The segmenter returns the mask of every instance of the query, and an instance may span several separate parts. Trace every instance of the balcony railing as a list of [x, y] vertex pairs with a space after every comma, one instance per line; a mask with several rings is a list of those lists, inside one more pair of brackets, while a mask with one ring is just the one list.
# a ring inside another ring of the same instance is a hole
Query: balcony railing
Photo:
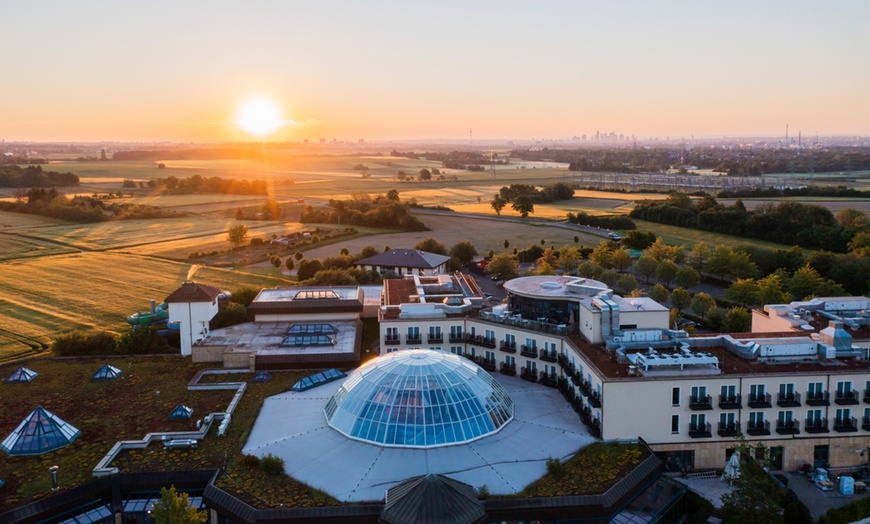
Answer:
[[409, 334], [406, 338], [406, 344], [410, 345], [414, 344], [418, 344], [417, 345], [422, 343], [422, 336], [420, 335], [411, 335]]
[[829, 392], [807, 392], [806, 399], [805, 401], [807, 405], [812, 406], [830, 406], [830, 396]]
[[525, 357], [536, 358], [538, 357], [538, 351], [536, 347], [530, 346], [522, 345], [520, 354]]
[[472, 359], [484, 369], [491, 372], [495, 372], [497, 368], [497, 362], [493, 359], [487, 359], [479, 356]]
[[549, 373], [545, 371], [541, 371], [540, 374], [539, 382], [544, 385], [551, 387], [556, 387], [558, 383], [558, 376], [553, 372]]
[[510, 325], [526, 329], [550, 334], [567, 335], [576, 334], [579, 330], [579, 324], [555, 324], [533, 320], [525, 319], [519, 314], [513, 314], [509, 312], [504, 315], [497, 315], [488, 311], [481, 311], [479, 315], [479, 319], [506, 325]]
[[480, 335], [475, 335], [467, 334], [466, 337], [466, 342], [471, 344], [492, 349], [496, 348], [496, 343], [494, 338], [490, 338], [484, 337]]
[[539, 357], [541, 360], [553, 363], [557, 362], [557, 358], [558, 356], [556, 350], [545, 350], [540, 350], [540, 355]]
[[865, 403], [870, 404], [870, 389], [865, 389], [863, 395], [863, 402]]
[[704, 396], [690, 396], [689, 405], [690, 410], [712, 410], [713, 408], [711, 395]]
[[770, 435], [770, 421], [761, 421], [763, 422], [749, 423], [746, 431], [748, 435], [755, 436], [766, 435]]
[[500, 351], [508, 353], [516, 353], [516, 342], [510, 342], [506, 341], [502, 340], [504, 341], [500, 341], [499, 348]]
[[772, 407], [771, 400], [771, 395], [766, 393], [767, 394], [753, 395], [749, 395], [747, 403], [750, 408], [768, 408]]
[[834, 431], [839, 432], [856, 432], [858, 429], [857, 425], [857, 421], [855, 417], [843, 419], [835, 419], [834, 424]]
[[464, 334], [460, 332], [461, 333], [450, 333], [448, 339], [449, 343], [461, 343], [465, 341], [465, 339]]
[[835, 399], [835, 403], [839, 405], [855, 405], [859, 404], [859, 394], [857, 390], [852, 390], [843, 392], [837, 391]]
[[721, 395], [720, 393], [718, 405], [720, 409], [742, 409], [742, 400], [740, 394], [730, 395]]
[[576, 384], [579, 389], [584, 396], [588, 397], [592, 396], [592, 390], [590, 382], [578, 377], [577, 383]]
[[724, 423], [719, 421], [718, 428], [718, 435], [724, 437], [732, 437], [737, 435], [740, 431], [741, 426], [740, 422], [728, 422]]
[[536, 370], [523, 366], [521, 369], [521, 373], [520, 375], [522, 379], [532, 382], [537, 382], [538, 378], [538, 374]]
[[435, 335], [431, 334], [427, 336], [427, 340], [428, 344], [442, 344], [444, 339], [442, 334], [439, 334]]
[[500, 372], [507, 375], [516, 376], [516, 363], [508, 363], [502, 362], [500, 366]]
[[703, 424], [689, 424], [689, 436], [692, 438], [708, 438], [712, 436], [712, 428], [710, 422]]
[[588, 397], [588, 401], [590, 405], [595, 408], [601, 408], [601, 400], [600, 396], [597, 391], [593, 391], [591, 395], [589, 396]]
[[781, 435], [794, 435], [800, 433], [799, 426], [799, 421], [789, 421], [783, 422], [777, 421], [776, 432]]
[[400, 339], [398, 336], [394, 337], [390, 337], [389, 336], [385, 337], [385, 344], [388, 345], [400, 345], [401, 343]]
[[864, 416], [862, 419], [862, 429], [865, 431], [870, 431], [870, 417]]
[[828, 421], [825, 417], [821, 419], [806, 419], [805, 424], [805, 432], [810, 433], [829, 433]]
[[780, 407], [799, 407], [801, 404], [801, 397], [799, 393], [778, 393], [777, 398], [777, 405]]

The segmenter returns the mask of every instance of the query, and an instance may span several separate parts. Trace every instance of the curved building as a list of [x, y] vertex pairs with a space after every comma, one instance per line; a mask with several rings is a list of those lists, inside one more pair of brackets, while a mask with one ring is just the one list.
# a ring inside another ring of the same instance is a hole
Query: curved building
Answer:
[[514, 409], [512, 400], [502, 387], [490, 374], [468, 359], [442, 351], [424, 350], [409, 350], [387, 354], [371, 361], [354, 371], [328, 402], [324, 410], [329, 425], [348, 437], [384, 446], [426, 448], [469, 442], [497, 432], [513, 418]]

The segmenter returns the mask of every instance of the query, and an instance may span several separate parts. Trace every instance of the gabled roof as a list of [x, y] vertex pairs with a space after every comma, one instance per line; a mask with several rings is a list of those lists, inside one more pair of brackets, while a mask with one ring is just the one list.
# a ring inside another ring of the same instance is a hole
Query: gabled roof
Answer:
[[38, 374], [38, 373], [27, 368], [23, 367], [19, 367], [7, 378], [3, 381], [6, 383], [19, 383], [28, 382], [34, 379]]
[[0, 449], [11, 455], [38, 455], [61, 448], [69, 444], [77, 438], [82, 432], [52, 413], [39, 406], [24, 419], [20, 424], [0, 445]]
[[192, 418], [191, 417], [194, 410], [192, 408], [182, 405], [178, 405], [172, 412], [169, 417], [169, 420], [180, 420]]
[[379, 520], [382, 524], [473, 524], [482, 521], [486, 516], [485, 509], [471, 486], [442, 475], [429, 474], [411, 478], [387, 491], [384, 509]]
[[165, 302], [170, 303], [205, 302], [212, 302], [221, 292], [219, 288], [189, 281], [182, 283], [181, 287], [176, 290], [166, 297]]
[[399, 249], [397, 250], [392, 250], [357, 261], [354, 265], [361, 266], [396, 267], [426, 269], [432, 269], [436, 268], [450, 260], [450, 256], [421, 251], [410, 249]]
[[105, 364], [93, 375], [91, 380], [113, 380], [122, 374], [122, 370], [108, 364]]

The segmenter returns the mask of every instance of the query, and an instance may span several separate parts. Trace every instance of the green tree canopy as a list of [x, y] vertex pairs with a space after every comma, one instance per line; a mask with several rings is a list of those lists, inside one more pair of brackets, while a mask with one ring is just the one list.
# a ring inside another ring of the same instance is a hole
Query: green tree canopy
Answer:
[[235, 248], [245, 243], [248, 236], [248, 230], [247, 226], [243, 225], [236, 225], [234, 226], [230, 226], [227, 233], [227, 239]]
[[478, 255], [478, 253], [475, 247], [471, 242], [465, 241], [459, 241], [450, 248], [449, 254], [458, 260], [462, 263], [467, 263], [473, 260], [474, 257]]
[[691, 306], [692, 313], [702, 318], [706, 316], [709, 311], [717, 306], [715, 299], [710, 295], [704, 292], [700, 292], [695, 294], [692, 299]]
[[700, 283], [700, 274], [694, 268], [687, 266], [682, 266], [677, 272], [674, 279], [677, 285], [686, 289], [690, 289], [696, 286]]
[[676, 263], [669, 259], [665, 259], [660, 262], [656, 270], [656, 277], [659, 282], [664, 284], [666, 287], [670, 288], [670, 284], [674, 279], [679, 269]]
[[530, 197], [526, 195], [521, 195], [515, 198], [511, 206], [513, 210], [520, 214], [522, 218], [527, 218], [529, 214], [534, 213], [534, 205]]
[[488, 264], [486, 268], [487, 272], [498, 280], [509, 280], [519, 276], [519, 267], [516, 258], [508, 253], [501, 253], [493, 256]]
[[506, 206], [508, 202], [498, 194], [491, 200], [490, 204], [494, 211], [499, 215], [502, 209]]
[[415, 250], [422, 251], [444, 255], [448, 255], [448, 250], [446, 246], [435, 239], [431, 237], [419, 241], [414, 247]]
[[634, 269], [636, 274], [644, 278], [647, 285], [650, 281], [650, 278], [656, 274], [659, 263], [656, 259], [648, 255], [643, 255], [635, 262]]
[[199, 510], [190, 506], [189, 496], [185, 493], [178, 493], [173, 485], [168, 489], [162, 487], [160, 499], [154, 503], [150, 516], [155, 520], [156, 524], [205, 524], [208, 515], [206, 511]]
[[680, 312], [691, 304], [692, 298], [691, 294], [686, 290], [681, 288], [677, 288], [671, 293], [670, 298], [671, 305]]
[[668, 300], [670, 293], [667, 288], [660, 284], [656, 284], [650, 289], [649, 296], [652, 300], [662, 304]]

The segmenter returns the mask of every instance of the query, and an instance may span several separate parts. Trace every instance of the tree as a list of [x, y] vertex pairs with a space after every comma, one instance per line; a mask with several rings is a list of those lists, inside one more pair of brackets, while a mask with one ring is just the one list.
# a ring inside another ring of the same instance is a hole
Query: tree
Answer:
[[529, 214], [534, 212], [534, 205], [530, 197], [526, 195], [521, 195], [515, 198], [511, 206], [513, 210], [520, 214], [522, 218], [527, 218]]
[[399, 192], [395, 189], [389, 189], [385, 195], [387, 199], [395, 202], [399, 202], [400, 200]]
[[235, 218], [236, 220], [240, 220], [244, 219], [244, 214], [241, 208], [240, 207], [236, 209]]
[[700, 283], [700, 275], [694, 268], [687, 266], [682, 266], [678, 271], [675, 277], [675, 281], [677, 285], [683, 288], [690, 289], [696, 286]]
[[579, 243], [579, 236], [575, 235], [573, 238], [574, 244]]
[[706, 316], [709, 311], [717, 306], [715, 299], [710, 295], [703, 292], [698, 292], [693, 298], [690, 306], [693, 313], [702, 318]]
[[725, 312], [722, 308], [714, 307], [709, 310], [707, 314], [704, 318], [704, 324], [712, 330], [716, 331], [720, 331], [724, 322]]
[[285, 261], [285, 266], [288, 271], [291, 271], [295, 269], [295, 264], [293, 258], [288, 256]]
[[711, 255], [710, 250], [706, 243], [700, 242], [694, 246], [690, 253], [687, 256], [687, 264], [699, 272], [705, 271], [707, 269], [707, 265]]
[[294, 257], [297, 262], [302, 260], [304, 257], [304, 253], [298, 250], [295, 252]]
[[612, 243], [603, 240], [590, 254], [589, 257], [595, 264], [605, 269], [610, 269], [614, 267], [614, 256], [616, 249]]
[[322, 269], [315, 274], [312, 280], [312, 284], [322, 286], [345, 285], [350, 285], [357, 284], [358, 282], [354, 275], [348, 269]]
[[154, 503], [150, 516], [155, 520], [156, 524], [204, 524], [208, 516], [207, 512], [191, 507], [188, 495], [185, 493], [177, 493], [173, 484], [169, 489], [161, 488], [160, 499]]
[[498, 194], [491, 200], [490, 204], [493, 209], [499, 216], [501, 210], [506, 206], [508, 202]]
[[498, 280], [509, 280], [519, 276], [519, 267], [516, 259], [510, 253], [501, 253], [493, 256], [488, 263], [486, 268], [487, 272], [493, 276]]
[[741, 437], [735, 451], [740, 454], [740, 474], [734, 482], [735, 490], [722, 496], [723, 505], [722, 510], [725, 524], [744, 523], [750, 522], [754, 524], [780, 524], [784, 522], [782, 511], [787, 495], [786, 491], [765, 469], [767, 452], [763, 445], [759, 445], [755, 450], [754, 460], [749, 446]]
[[451, 257], [455, 258], [464, 264], [472, 261], [474, 257], [478, 255], [478, 253], [475, 247], [471, 242], [465, 241], [460, 241], [453, 245], [450, 249], [449, 253]]
[[757, 303], [761, 305], [774, 304], [781, 304], [789, 302], [789, 297], [783, 290], [783, 284], [779, 275], [775, 273], [773, 273], [757, 281]]
[[552, 265], [548, 264], [545, 260], [540, 259], [536, 264], [534, 272], [535, 275], [554, 275], [555, 271]]
[[680, 288], [676, 288], [670, 295], [670, 299], [671, 305], [681, 313], [683, 309], [687, 307], [691, 304], [692, 298], [691, 294], [684, 289]]
[[429, 237], [418, 242], [414, 247], [415, 250], [420, 251], [424, 251], [437, 254], [443, 255], [447, 255], [448, 251], [447, 247], [433, 238]]
[[659, 264], [656, 259], [648, 255], [641, 255], [636, 262], [634, 266], [634, 270], [637, 275], [644, 277], [646, 283], [649, 284], [650, 278], [655, 275]]
[[726, 290], [725, 297], [734, 302], [739, 302], [744, 307], [748, 304], [756, 304], [757, 302], [759, 288], [753, 279], [739, 279], [735, 282]]
[[505, 239], [503, 243], [504, 247], [504, 249], [508, 249], [510, 245], [510, 243], [508, 239]]
[[282, 264], [281, 258], [276, 255], [274, 255], [270, 257], [270, 262], [275, 268], [279, 268]]
[[725, 314], [722, 324], [722, 330], [726, 332], [738, 333], [749, 332], [751, 328], [751, 314], [746, 308], [736, 306], [729, 309]]
[[619, 271], [619, 272], [623, 272], [632, 265], [632, 260], [630, 255], [628, 251], [624, 249], [617, 249], [613, 252], [613, 256], [611, 260], [613, 267]]
[[643, 253], [652, 257], [659, 261], [670, 260], [676, 263], [680, 263], [683, 257], [682, 246], [670, 246], [664, 243], [661, 237], [658, 237], [649, 247], [645, 249]]
[[399, 181], [404, 181], [407, 179], [407, 175], [403, 170], [402, 172], [401, 170], [397, 172], [396, 177]]
[[418, 178], [423, 181], [427, 181], [431, 180], [432, 176], [432, 174], [428, 169], [422, 168], [418, 173]]
[[300, 262], [298, 266], [297, 277], [300, 282], [313, 278], [322, 268], [322, 262], [318, 259], [313, 259], [309, 260], [305, 260]]
[[240, 245], [244, 244], [248, 236], [248, 230], [247, 226], [243, 225], [237, 225], [235, 226], [231, 226], [228, 230], [227, 236], [227, 240], [235, 247], [239, 247]]
[[670, 294], [667, 288], [660, 284], [656, 284], [651, 288], [649, 293], [649, 297], [656, 302], [663, 303], [668, 300]]
[[656, 277], [659, 282], [663, 282], [667, 288], [670, 288], [671, 281], [675, 278], [679, 268], [676, 263], [669, 259], [665, 259], [659, 263], [656, 272]]
[[638, 286], [638, 282], [633, 276], [629, 275], [621, 275], [615, 284], [616, 289], [621, 295], [625, 295], [630, 293], [636, 290]]
[[657, 238], [655, 234], [649, 231], [631, 230], [626, 233], [622, 241], [622, 245], [629, 249], [644, 250], [653, 244]]
[[612, 288], [616, 286], [616, 284], [620, 277], [619, 273], [611, 269], [607, 269], [602, 271], [598, 277], [598, 281], [599, 280], [607, 285]]

